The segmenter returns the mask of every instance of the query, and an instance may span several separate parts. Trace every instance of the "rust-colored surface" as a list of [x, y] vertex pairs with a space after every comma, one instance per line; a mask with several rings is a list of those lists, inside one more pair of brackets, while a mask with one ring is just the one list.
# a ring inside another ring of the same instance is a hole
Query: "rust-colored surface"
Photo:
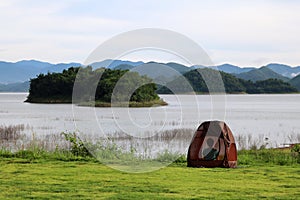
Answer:
[[194, 142], [190, 145], [190, 158], [193, 160], [197, 160], [200, 149], [203, 142], [204, 137], [202, 137], [203, 132], [203, 128], [202, 130], [197, 130], [193, 139]]
[[[228, 126], [224, 122], [220, 121], [208, 121], [201, 124], [198, 128], [189, 147], [187, 160], [188, 164], [188, 167], [226, 167], [233, 168], [237, 167], [237, 153], [235, 141], [232, 132]], [[214, 141], [214, 147], [209, 147], [210, 148], [218, 148], [220, 154], [222, 148], [223, 150], [222, 155], [219, 155], [212, 160], [207, 160], [207, 157], [204, 157], [203, 153], [203, 149], [208, 147], [204, 141], [208, 141], [207, 137]]]

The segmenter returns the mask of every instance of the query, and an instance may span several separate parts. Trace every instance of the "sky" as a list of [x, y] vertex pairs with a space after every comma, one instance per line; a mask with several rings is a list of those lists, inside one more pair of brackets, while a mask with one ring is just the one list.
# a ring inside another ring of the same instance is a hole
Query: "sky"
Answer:
[[[267, 0], [237, 1], [229, 0], [225, 1], [179, 0], [136, 0], [112, 0], [108, 1], [98, 0], [62, 0], [58, 1], [28, 0], [0, 0], [0, 22], [1, 26], [0, 37], [0, 61], [14, 61], [34, 59], [53, 63], [70, 62], [78, 62], [83, 63], [90, 53], [101, 44], [112, 37], [128, 31], [144, 28], [157, 28], [171, 30], [182, 34], [193, 40], [203, 48], [215, 64], [229, 63], [243, 67], [257, 67], [272, 63], [281, 63], [300, 67], [300, 1], [292, 0]], [[173, 55], [156, 56], [160, 53], [152, 54], [145, 59], [141, 53], [129, 56], [134, 60], [141, 60], [154, 59], [169, 61], [176, 61]]]

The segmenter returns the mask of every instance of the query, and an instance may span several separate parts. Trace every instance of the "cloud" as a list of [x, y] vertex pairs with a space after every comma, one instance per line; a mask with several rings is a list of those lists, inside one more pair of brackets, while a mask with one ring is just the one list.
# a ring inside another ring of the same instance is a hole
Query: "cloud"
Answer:
[[0, 12], [0, 16], [2, 29], [0, 33], [0, 42], [7, 51], [0, 54], [2, 59], [12, 60], [29, 59], [34, 58], [39, 59], [43, 59], [54, 62], [69, 61], [78, 61], [82, 62], [87, 55], [103, 41], [109, 38], [113, 32], [120, 32], [122, 28], [129, 26], [129, 23], [123, 20], [117, 20], [98, 17], [82, 16], [72, 15], [74, 16], [66, 16], [60, 13], [66, 8], [66, 4], [57, 4], [37, 5], [31, 6], [12, 4], [5, 4], [4, 12]]
[[[280, 60], [293, 64], [300, 63], [299, 51], [300, 41], [300, 12], [300, 4], [296, 1], [228, 1], [224, 2], [216, 1], [143, 1], [88, 1], [80, 0], [44, 1], [30, 0], [24, 1], [18, 0], [4, 1], [0, 2], [0, 22], [1, 26], [0, 39], [1, 47], [8, 50], [0, 53], [1, 59], [13, 60], [36, 58], [42, 57], [47, 60], [56, 62], [67, 61], [79, 61], [100, 44], [104, 41], [117, 34], [134, 29], [150, 27], [169, 29], [186, 35], [201, 45], [208, 51], [213, 53], [214, 62], [231, 62], [246, 65], [256, 65], [270, 60], [274, 62]], [[39, 52], [49, 51], [43, 55]]]
[[210, 50], [208, 53], [211, 58], [216, 65], [222, 64], [224, 63], [228, 63], [241, 66], [242, 67], [258, 67], [266, 65], [270, 63], [278, 63], [285, 64], [293, 66], [300, 66], [299, 61], [300, 50], [298, 51], [280, 52], [258, 51], [243, 51], [235, 50], [237, 51], [223, 50]]

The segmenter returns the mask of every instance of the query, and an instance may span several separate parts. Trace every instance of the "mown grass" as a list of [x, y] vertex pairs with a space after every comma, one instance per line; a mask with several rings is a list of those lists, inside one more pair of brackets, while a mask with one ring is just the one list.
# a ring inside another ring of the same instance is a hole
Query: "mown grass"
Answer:
[[[49, 152], [36, 149], [25, 150], [14, 153], [2, 150], [0, 153], [0, 199], [250, 199], [300, 199], [300, 166], [291, 151], [265, 150], [249, 151], [245, 150], [239, 152], [239, 166], [237, 169], [215, 168], [187, 168], [185, 158], [181, 157], [174, 163], [166, 167], [159, 170], [147, 173], [137, 173], [139, 174], [121, 172], [110, 168], [102, 164], [92, 157], [86, 156], [84, 157], [76, 156], [68, 151], [58, 151]], [[274, 159], [266, 159], [267, 152], [270, 156], [281, 157], [276, 160], [295, 158], [292, 162], [278, 162]], [[167, 153], [164, 153], [164, 159], [168, 159]]]
[[299, 166], [280, 166], [276, 165], [272, 166], [252, 166], [248, 167], [242, 166], [236, 169], [214, 168], [215, 169], [201, 168], [188, 168], [184, 166], [174, 164], [165, 168], [149, 173], [135, 174], [126, 173], [114, 170], [106, 166], [96, 162], [86, 161], [70, 161], [40, 160], [30, 161], [26, 159], [14, 158], [5, 158], [0, 161], [0, 198], [3, 199], [249, 199], [258, 198], [273, 199], [300, 199], [300, 171]]
[[238, 152], [238, 168], [234, 169], [220, 168], [188, 168], [185, 155], [175, 159], [179, 156], [166, 151], [154, 159], [144, 160], [129, 152], [121, 152], [114, 144], [95, 146], [101, 150], [101, 154], [113, 160], [122, 157], [130, 162], [134, 161], [137, 169], [158, 161], [166, 165], [172, 161], [176, 161], [168, 166], [148, 173], [128, 173], [115, 170], [101, 163], [87, 152], [87, 148], [75, 133], [63, 133], [64, 139], [69, 142], [68, 148], [44, 149], [37, 145], [32, 145], [25, 149], [14, 151], [0, 149], [0, 199], [263, 199], [300, 199], [300, 146], [296, 145], [294, 149], [271, 149], [243, 150]]

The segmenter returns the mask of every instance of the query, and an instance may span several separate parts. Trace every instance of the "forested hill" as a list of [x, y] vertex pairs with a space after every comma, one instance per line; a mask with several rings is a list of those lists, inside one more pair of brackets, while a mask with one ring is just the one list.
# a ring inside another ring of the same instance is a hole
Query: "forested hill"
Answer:
[[[164, 105], [166, 104], [159, 97], [156, 92], [157, 87], [147, 76], [141, 76], [136, 72], [131, 72], [127, 70], [114, 70], [101, 68], [94, 70], [90, 67], [82, 68], [74, 68], [72, 67], [67, 70], [65, 70], [61, 73], [51, 73], [38, 75], [37, 78], [31, 79], [28, 99], [25, 101], [35, 103], [72, 103], [73, 88], [77, 76], [80, 81], [76, 83], [80, 89], [80, 93], [78, 97], [79, 103], [87, 103], [88, 100], [94, 97], [96, 102], [91, 102], [95, 105], [104, 106], [110, 106], [113, 91], [117, 83], [122, 76], [122, 85], [123, 89], [114, 96], [121, 102], [124, 99], [130, 98], [130, 102], [135, 102], [136, 107], [141, 106]], [[131, 94], [127, 94], [127, 89], [135, 88], [138, 85], [142, 85]], [[90, 91], [94, 84], [96, 90], [96, 94]], [[92, 104], [84, 104], [87, 105], [94, 105]], [[101, 79], [99, 79], [101, 73]]]
[[[166, 87], [161, 87], [160, 85], [157, 91], [157, 85], [151, 82], [151, 79], [146, 76], [142, 76], [135, 72], [131, 72], [127, 70], [116, 70], [100, 68], [95, 70], [90, 67], [82, 68], [72, 67], [60, 73], [53, 73], [41, 74], [30, 81], [30, 88], [27, 102], [40, 103], [72, 103], [73, 88], [79, 69], [80, 69], [82, 75], [80, 80], [81, 86], [85, 86], [82, 91], [88, 88], [91, 88], [94, 83], [96, 88], [97, 86], [96, 94], [89, 94], [88, 91], [80, 94], [82, 101], [86, 102], [94, 97], [96, 101], [110, 103], [112, 94], [117, 82], [126, 74], [127, 78], [123, 80], [122, 85], [123, 89], [134, 87], [137, 85], [145, 85], [134, 91], [134, 92], [130, 97], [130, 102], [143, 102], [142, 106], [144, 105], [151, 106], [151, 104], [145, 104], [145, 102], [152, 102], [153, 104], [165, 105], [165, 103], [161, 101], [156, 93], [165, 94], [173, 93], [167, 88], [175, 88], [176, 93], [188, 93], [192, 92], [203, 93], [209, 93], [207, 86], [205, 82], [200, 74], [204, 74], [207, 77], [212, 77], [216, 73], [220, 73], [224, 83], [225, 89], [227, 93], [247, 93], [251, 94], [270, 93], [295, 93], [299, 91], [287, 82], [276, 79], [271, 79], [255, 82], [248, 80], [240, 79], [230, 74], [206, 68], [189, 71], [181, 76], [167, 83]], [[185, 87], [183, 78], [188, 81], [192, 88]], [[101, 72], [102, 75], [100, 81], [95, 81]], [[127, 95], [125, 94], [119, 94], [121, 99]], [[99, 103], [99, 106], [104, 105]], [[111, 104], [105, 104], [109, 106]]]
[[[193, 70], [186, 73], [181, 77], [177, 78], [170, 82], [165, 86], [159, 88], [157, 93], [164, 94], [168, 94], [173, 93], [167, 88], [176, 88], [176, 93], [187, 93], [191, 92], [202, 93], [209, 93], [208, 89], [204, 80], [200, 74], [205, 74], [206, 76], [210, 76], [210, 74], [216, 73], [220, 73], [223, 80], [226, 93], [247, 93], [251, 94], [272, 93], [295, 93], [299, 91], [288, 83], [278, 79], [269, 79], [261, 81], [257, 81], [255, 82], [238, 78], [230, 74], [223, 72], [218, 72], [218, 71], [206, 68], [202, 68], [204, 69]], [[186, 79], [192, 88], [190, 88], [184, 84], [183, 77]]]

